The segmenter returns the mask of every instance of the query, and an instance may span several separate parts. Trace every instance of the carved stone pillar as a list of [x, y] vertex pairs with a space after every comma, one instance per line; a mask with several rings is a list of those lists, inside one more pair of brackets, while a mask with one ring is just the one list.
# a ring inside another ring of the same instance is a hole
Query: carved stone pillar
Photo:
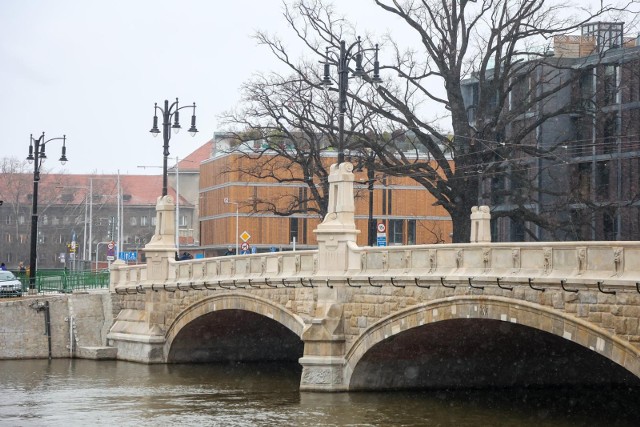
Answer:
[[169, 276], [169, 268], [170, 260], [175, 260], [176, 247], [175, 244], [175, 204], [170, 196], [158, 197], [156, 208], [156, 227], [155, 232], [150, 241], [143, 249], [147, 259], [147, 280], [152, 282], [165, 281]]
[[480, 243], [491, 242], [491, 232], [490, 225], [491, 215], [489, 206], [473, 206], [471, 216], [470, 214], [471, 224], [471, 228], [470, 243]]
[[[144, 298], [144, 308], [139, 307], [123, 309], [118, 315], [107, 337], [109, 345], [118, 348], [118, 359], [149, 363], [161, 363], [166, 361], [166, 357], [163, 353], [163, 348], [165, 341], [165, 332], [163, 323], [166, 300], [166, 293], [147, 292], [135, 298]], [[171, 196], [158, 197], [156, 208], [156, 230], [151, 240], [143, 249], [147, 258], [147, 282], [154, 284], [160, 284], [171, 278], [172, 272], [170, 266], [175, 260], [175, 207]], [[116, 286], [122, 281], [119, 276]]]
[[[304, 355], [300, 360], [303, 369], [300, 389], [310, 391], [346, 391], [348, 387], [344, 380], [345, 339], [343, 332], [343, 301], [345, 297], [341, 283], [337, 280], [334, 286], [318, 288], [318, 299], [313, 319], [304, 332], [302, 338], [305, 344]], [[317, 275], [329, 278], [343, 276], [353, 263], [360, 265], [360, 254], [350, 253], [349, 244], [354, 245], [359, 232], [356, 228], [354, 219], [355, 211], [353, 185], [354, 181], [353, 168], [351, 162], [331, 165], [329, 179], [329, 201], [328, 212], [323, 221], [315, 231], [318, 242], [318, 268]]]

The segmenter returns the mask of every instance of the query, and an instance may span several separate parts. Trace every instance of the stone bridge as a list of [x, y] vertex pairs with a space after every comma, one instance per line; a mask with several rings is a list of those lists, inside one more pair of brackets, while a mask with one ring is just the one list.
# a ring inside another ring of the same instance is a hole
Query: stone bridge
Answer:
[[118, 295], [121, 309], [108, 335], [108, 345], [116, 347], [118, 359], [149, 363], [203, 362], [241, 360], [297, 360], [302, 367], [301, 390], [330, 391], [391, 388], [533, 384], [640, 381], [640, 242], [490, 243], [488, 208], [473, 208], [472, 243], [383, 247], [357, 247], [355, 236], [352, 164], [346, 163], [331, 168], [330, 212], [316, 230], [319, 250], [274, 253], [175, 261], [173, 201], [168, 197], [158, 199], [155, 238], [146, 246], [147, 265], [137, 266], [113, 265], [110, 290]]

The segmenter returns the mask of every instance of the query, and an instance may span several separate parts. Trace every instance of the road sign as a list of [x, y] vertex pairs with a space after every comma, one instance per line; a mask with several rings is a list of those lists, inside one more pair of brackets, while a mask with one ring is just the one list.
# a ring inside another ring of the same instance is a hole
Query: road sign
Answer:
[[385, 233], [386, 229], [386, 227], [384, 223], [378, 223], [377, 225], [377, 229], [378, 233]]
[[108, 243], [107, 248], [111, 250], [115, 248], [115, 243], [116, 242], [112, 241]]
[[136, 261], [137, 259], [137, 251], [124, 251], [119, 253], [119, 258], [125, 261]]
[[387, 246], [386, 241], [386, 235], [378, 235], [377, 238], [377, 246]]
[[242, 242], [247, 242], [251, 237], [251, 236], [247, 231], [243, 231], [243, 232], [240, 236], [240, 238], [244, 241]]
[[247, 242], [243, 242], [240, 247], [242, 251], [248, 251], [249, 249], [249, 244]]

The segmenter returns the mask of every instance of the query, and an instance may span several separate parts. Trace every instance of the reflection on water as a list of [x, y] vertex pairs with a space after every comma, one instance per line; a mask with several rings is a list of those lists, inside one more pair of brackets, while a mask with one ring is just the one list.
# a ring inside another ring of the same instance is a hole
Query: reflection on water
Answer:
[[0, 361], [0, 425], [23, 426], [115, 425], [120, 426], [160, 426], [171, 425], [194, 426], [459, 426], [640, 426], [640, 390], [627, 388], [567, 389], [457, 391], [346, 393], [302, 393], [298, 391], [300, 369], [298, 365], [275, 364], [225, 365], [189, 364], [179, 365], [146, 365], [115, 361], [101, 362], [82, 360], [30, 360], [26, 361]]

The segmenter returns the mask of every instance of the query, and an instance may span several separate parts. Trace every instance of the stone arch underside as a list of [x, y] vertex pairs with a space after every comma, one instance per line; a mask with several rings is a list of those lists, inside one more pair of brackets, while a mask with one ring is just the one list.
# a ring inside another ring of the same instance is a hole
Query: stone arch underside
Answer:
[[256, 361], [296, 361], [303, 354], [303, 343], [300, 338], [304, 325], [302, 318], [290, 312], [283, 307], [268, 300], [259, 297], [241, 294], [228, 294], [204, 299], [190, 306], [177, 316], [167, 332], [164, 352], [168, 363], [193, 362]]
[[564, 380], [576, 383], [596, 381], [598, 376], [604, 381], [629, 382], [640, 385], [640, 351], [629, 343], [588, 322], [537, 304], [501, 297], [479, 296], [457, 296], [438, 300], [412, 307], [383, 319], [367, 329], [348, 351], [345, 360], [345, 380], [351, 390], [379, 388], [416, 388], [505, 386], [524, 385], [522, 381], [542, 385]]

